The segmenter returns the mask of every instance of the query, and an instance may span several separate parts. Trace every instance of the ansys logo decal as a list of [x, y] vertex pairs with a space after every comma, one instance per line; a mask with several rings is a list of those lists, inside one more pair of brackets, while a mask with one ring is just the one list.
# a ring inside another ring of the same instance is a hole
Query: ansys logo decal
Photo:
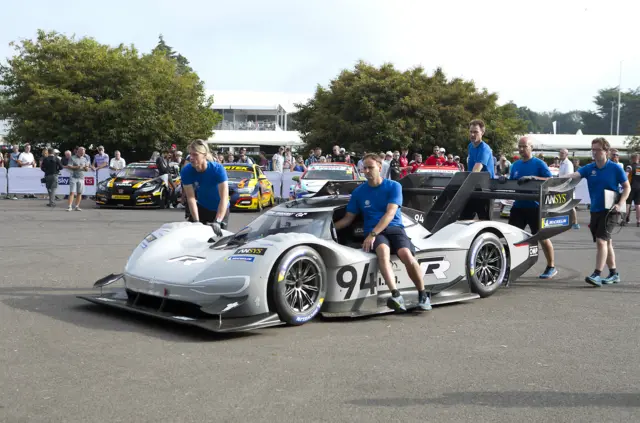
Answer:
[[567, 195], [566, 193], [563, 193], [559, 194], [550, 194], [545, 196], [544, 203], [546, 205], [558, 205], [563, 204], [567, 202]]

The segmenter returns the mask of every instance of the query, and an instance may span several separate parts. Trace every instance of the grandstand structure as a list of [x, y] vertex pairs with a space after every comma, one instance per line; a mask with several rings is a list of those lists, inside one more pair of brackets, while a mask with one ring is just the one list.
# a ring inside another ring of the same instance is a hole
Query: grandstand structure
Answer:
[[289, 115], [297, 110], [295, 103], [306, 102], [312, 94], [294, 94], [240, 91], [213, 91], [208, 93], [214, 95], [214, 102], [213, 109], [222, 116], [222, 121], [215, 127], [213, 136], [208, 139], [209, 143], [215, 145], [218, 151], [235, 152], [244, 147], [250, 155], [254, 155], [261, 151], [271, 154], [276, 152], [280, 146], [288, 147], [294, 150], [303, 145], [299, 132], [289, 130]]

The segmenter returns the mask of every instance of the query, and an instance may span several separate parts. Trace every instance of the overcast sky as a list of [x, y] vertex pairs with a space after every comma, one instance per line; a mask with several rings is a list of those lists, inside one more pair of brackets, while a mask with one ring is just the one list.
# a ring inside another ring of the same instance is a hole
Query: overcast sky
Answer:
[[621, 59], [623, 63], [622, 88], [640, 87], [640, 53], [637, 20], [640, 15], [640, 1], [540, 0], [535, 2], [501, 1], [316, 0], [170, 1], [115, 0], [109, 1], [26, 0], [22, 2], [4, 2], [0, 30], [0, 56], [3, 60], [13, 53], [7, 43], [23, 38], [33, 38], [38, 28], [94, 38], [107, 44], [132, 43], [142, 51], [152, 50], [161, 32], [169, 45], [186, 56], [210, 90], [239, 90], [301, 93], [312, 93], [317, 83], [325, 85], [344, 68], [351, 68], [359, 58], [377, 65], [387, 61], [402, 69], [421, 64], [428, 72], [441, 65], [447, 75], [473, 79], [480, 86], [499, 94], [501, 103], [511, 100], [537, 111], [552, 110], [593, 109], [592, 100], [599, 88], [617, 86]]

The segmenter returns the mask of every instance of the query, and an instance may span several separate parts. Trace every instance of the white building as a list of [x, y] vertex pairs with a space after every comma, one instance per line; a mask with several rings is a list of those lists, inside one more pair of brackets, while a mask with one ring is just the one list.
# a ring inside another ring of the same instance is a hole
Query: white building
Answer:
[[269, 92], [231, 91], [218, 91], [214, 90], [207, 93], [215, 95], [213, 109], [222, 115], [222, 121], [214, 130], [214, 135], [207, 141], [216, 146], [216, 150], [229, 151], [236, 151], [244, 146], [250, 154], [256, 154], [262, 150], [268, 154], [275, 153], [280, 146], [290, 147], [294, 149], [304, 144], [298, 132], [289, 130], [288, 125], [288, 115], [296, 111], [295, 103], [302, 103], [311, 98], [313, 94], [292, 94]]
[[626, 144], [629, 138], [628, 136], [604, 135], [584, 135], [580, 131], [576, 134], [526, 134], [533, 140], [533, 149], [535, 154], [543, 153], [545, 157], [556, 156], [561, 148], [566, 148], [569, 152], [569, 156], [578, 158], [587, 157], [591, 158], [591, 144], [592, 140], [599, 137], [603, 137], [610, 143], [612, 148], [618, 149], [623, 157], [626, 153], [628, 148]]

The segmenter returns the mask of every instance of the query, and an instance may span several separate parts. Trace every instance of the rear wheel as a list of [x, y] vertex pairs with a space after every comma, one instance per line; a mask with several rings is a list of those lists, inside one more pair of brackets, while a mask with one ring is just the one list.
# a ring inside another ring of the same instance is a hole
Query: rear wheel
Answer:
[[327, 289], [327, 275], [325, 263], [322, 258], [316, 250], [307, 246], [300, 246], [292, 249], [282, 256], [277, 265], [270, 286], [274, 305], [277, 313], [282, 321], [290, 325], [301, 325], [313, 319], [319, 312], [322, 306]]
[[263, 195], [261, 191], [259, 191], [257, 198], [257, 211], [262, 212], [264, 207], [263, 206]]
[[471, 290], [484, 298], [492, 295], [506, 279], [508, 266], [508, 260], [503, 246], [498, 237], [494, 233], [486, 232], [479, 235], [473, 242], [468, 252], [466, 265], [467, 271], [467, 276]]

